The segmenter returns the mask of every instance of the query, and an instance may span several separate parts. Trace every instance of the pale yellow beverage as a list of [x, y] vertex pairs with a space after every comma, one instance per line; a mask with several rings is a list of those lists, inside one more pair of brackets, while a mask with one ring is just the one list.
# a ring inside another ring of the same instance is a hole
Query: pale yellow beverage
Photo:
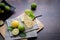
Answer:
[[29, 16], [25, 14], [23, 20], [24, 18], [24, 22], [25, 24], [28, 28], [32, 28], [34, 26], [35, 22], [36, 21], [32, 21], [32, 20]]

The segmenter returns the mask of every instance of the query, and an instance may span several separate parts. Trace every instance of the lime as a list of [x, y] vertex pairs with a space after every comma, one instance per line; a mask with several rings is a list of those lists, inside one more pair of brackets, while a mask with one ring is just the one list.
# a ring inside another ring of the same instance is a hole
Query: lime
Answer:
[[36, 3], [32, 3], [31, 5], [31, 9], [34, 9], [32, 10], [36, 9], [37, 5]]
[[25, 27], [23, 25], [19, 25], [18, 28], [21, 32], [25, 31]]
[[19, 33], [19, 29], [16, 28], [12, 30], [12, 34], [14, 35], [18, 35]]
[[33, 13], [30, 9], [26, 9], [25, 12], [27, 15], [33, 14]]
[[3, 20], [0, 20], [0, 26], [4, 24]]
[[5, 11], [0, 9], [0, 13], [5, 13], [3, 12]]
[[1, 14], [1, 10], [0, 8], [0, 12]]
[[0, 3], [0, 7], [3, 7], [1, 8], [5, 7], [5, 4], [4, 3]]
[[19, 21], [15, 20], [14, 19], [11, 23], [11, 24], [13, 28], [17, 28], [19, 24]]
[[10, 9], [10, 7], [9, 6], [5, 6], [5, 10], [9, 11]]
[[27, 9], [25, 10], [25, 14], [26, 14], [33, 19], [34, 19], [35, 15], [34, 14], [31, 10]]
[[1, 13], [4, 13], [4, 10], [1, 10]]

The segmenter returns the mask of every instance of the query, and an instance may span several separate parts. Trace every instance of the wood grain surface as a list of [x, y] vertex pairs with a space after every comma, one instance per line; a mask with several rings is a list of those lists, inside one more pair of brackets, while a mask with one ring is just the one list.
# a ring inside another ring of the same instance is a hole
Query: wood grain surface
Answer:
[[[5, 28], [7, 27], [5, 23], [1, 28], [0, 26], [0, 32], [3, 36], [5, 39], [5, 33], [6, 29]], [[37, 32], [41, 30], [44, 26], [41, 21], [40, 21], [37, 19], [35, 20], [39, 28], [37, 31]], [[19, 16], [15, 18], [17, 18], [21, 17], [25, 14], [23, 13]], [[22, 40], [26, 40], [28, 39], [24, 39]]]

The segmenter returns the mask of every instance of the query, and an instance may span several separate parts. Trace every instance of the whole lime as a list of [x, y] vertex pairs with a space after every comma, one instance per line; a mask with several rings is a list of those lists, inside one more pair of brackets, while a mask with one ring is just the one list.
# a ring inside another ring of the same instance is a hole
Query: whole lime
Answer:
[[9, 6], [5, 6], [5, 10], [8, 11], [10, 10], [10, 7]]
[[0, 7], [3, 7], [1, 8], [5, 7], [5, 4], [4, 3], [0, 3]]
[[23, 25], [19, 25], [18, 28], [21, 32], [25, 31], [25, 27]]
[[36, 3], [32, 3], [31, 5], [31, 9], [36, 9], [37, 5]]
[[0, 13], [5, 13], [3, 12], [5, 11], [0, 9]]
[[4, 10], [1, 10], [1, 13], [4, 13]]

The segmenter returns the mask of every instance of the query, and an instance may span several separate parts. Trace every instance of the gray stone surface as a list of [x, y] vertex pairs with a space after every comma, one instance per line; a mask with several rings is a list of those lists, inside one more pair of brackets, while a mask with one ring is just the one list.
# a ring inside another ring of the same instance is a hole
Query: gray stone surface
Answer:
[[[38, 27], [36, 23], [32, 29], [31, 29], [28, 30], [33, 30], [33, 31], [28, 32], [26, 33], [26, 37], [21, 37], [19, 36], [10, 38], [12, 37], [10, 36], [13, 36], [11, 32], [12, 31], [6, 31], [6, 40], [8, 40], [9, 37], [10, 40], [14, 39], [18, 39], [25, 38], [37, 37], [37, 33], [36, 30], [34, 30], [33, 29], [39, 29], [38, 28]], [[10, 19], [6, 20], [7, 24], [7, 28], [9, 26], [11, 26], [11, 22], [14, 20], [18, 20], [22, 25], [20, 18], [13, 18], [15, 19]], [[27, 31], [27, 30], [26, 29], [26, 31]]]

